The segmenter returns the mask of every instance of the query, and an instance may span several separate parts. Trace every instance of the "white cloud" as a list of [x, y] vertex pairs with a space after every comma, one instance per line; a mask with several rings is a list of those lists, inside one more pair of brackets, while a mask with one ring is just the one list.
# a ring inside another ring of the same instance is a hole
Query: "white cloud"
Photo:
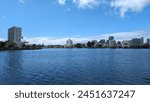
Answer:
[[19, 0], [19, 3], [24, 4], [26, 3], [25, 0]]
[[133, 32], [121, 32], [109, 34], [103, 34], [102, 37], [107, 38], [110, 36], [114, 36], [116, 40], [121, 40], [119, 41], [125, 40], [129, 40], [133, 38], [138, 38], [142, 37], [146, 38], [150, 38], [150, 32], [148, 31], [137, 31]]
[[5, 41], [5, 39], [1, 38], [0, 37], [0, 41]]
[[93, 8], [94, 6], [98, 6], [99, 5], [101, 0], [73, 0], [73, 3], [77, 4], [79, 8]]
[[88, 41], [97, 40], [99, 41], [101, 39], [105, 39], [107, 40], [109, 36], [114, 36], [117, 41], [129, 40], [133, 38], [137, 38], [144, 37], [146, 40], [146, 38], [150, 38], [150, 32], [148, 31], [149, 32], [143, 31], [138, 31], [134, 32], [123, 32], [117, 33], [103, 34], [96, 36], [80, 37], [82, 36], [78, 37], [79, 36], [75, 37], [77, 36], [69, 37], [60, 38], [52, 37], [40, 37], [30, 38], [26, 38], [24, 39], [30, 43], [35, 44], [41, 44], [45, 43], [43, 44], [47, 45], [51, 44], [50, 45], [60, 44], [62, 45], [66, 43], [66, 40], [70, 38], [71, 39], [72, 39], [74, 43], [87, 43]]
[[65, 5], [66, 4], [66, 0], [58, 0], [58, 3], [61, 5]]
[[113, 0], [111, 3], [111, 7], [112, 7], [119, 10], [119, 13], [121, 17], [124, 17], [126, 12], [130, 11], [135, 12], [139, 12], [143, 10], [145, 6], [147, 6], [150, 2], [150, 0]]
[[[119, 13], [120, 17], [124, 17], [125, 15], [128, 11], [135, 12], [139, 12], [143, 10], [146, 6], [150, 4], [150, 0], [73, 0], [71, 1], [79, 7], [77, 8], [84, 8], [82, 9], [91, 8], [97, 7], [101, 5], [105, 6], [109, 8], [110, 7], [112, 8]], [[60, 5], [64, 5], [66, 4], [66, 0], [58, 0], [58, 2]]]
[[[61, 45], [65, 44], [67, 39], [70, 39], [68, 38], [62, 38], [48, 37], [36, 37], [34, 38], [26, 38], [25, 41], [27, 41], [32, 44], [43, 44], [43, 43], [47, 45], [49, 44], [52, 45], [59, 44], [63, 44]], [[80, 42], [81, 40], [81, 38], [79, 39], [71, 37], [69, 38], [71, 39], [75, 42]]]

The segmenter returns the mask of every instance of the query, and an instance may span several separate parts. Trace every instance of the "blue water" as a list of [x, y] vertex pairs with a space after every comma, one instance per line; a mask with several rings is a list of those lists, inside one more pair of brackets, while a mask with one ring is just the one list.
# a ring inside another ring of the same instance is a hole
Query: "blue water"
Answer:
[[0, 51], [0, 84], [11, 85], [38, 85], [62, 85], [66, 84], [73, 85], [114, 85], [132, 85], [136, 84], [150, 85], [150, 49], [44, 49], [40, 50], [35, 50], [13, 51]]

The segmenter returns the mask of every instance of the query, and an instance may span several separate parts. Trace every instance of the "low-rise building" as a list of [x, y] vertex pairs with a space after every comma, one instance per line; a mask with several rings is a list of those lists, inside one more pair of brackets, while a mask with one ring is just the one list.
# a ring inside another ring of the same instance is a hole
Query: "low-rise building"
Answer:
[[131, 46], [131, 41], [129, 40], [125, 40], [127, 41], [122, 41], [122, 48], [130, 48]]
[[117, 41], [116, 47], [119, 48], [123, 47], [122, 46], [121, 41]]
[[101, 39], [99, 42], [99, 43], [104, 44], [105, 43], [105, 39]]

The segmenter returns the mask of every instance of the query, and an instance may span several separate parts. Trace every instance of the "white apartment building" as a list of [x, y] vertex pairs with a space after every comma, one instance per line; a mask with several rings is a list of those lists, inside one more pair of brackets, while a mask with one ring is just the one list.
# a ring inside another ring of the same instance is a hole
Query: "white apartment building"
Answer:
[[66, 47], [73, 47], [73, 41], [70, 39], [69, 38], [66, 42]]
[[17, 27], [15, 26], [8, 29], [8, 41], [12, 43], [15, 43], [17, 46], [18, 47], [22, 46], [21, 45], [22, 32], [22, 28], [21, 27]]
[[122, 43], [122, 47], [125, 48], [130, 48], [131, 46], [131, 41], [129, 40], [124, 41]]

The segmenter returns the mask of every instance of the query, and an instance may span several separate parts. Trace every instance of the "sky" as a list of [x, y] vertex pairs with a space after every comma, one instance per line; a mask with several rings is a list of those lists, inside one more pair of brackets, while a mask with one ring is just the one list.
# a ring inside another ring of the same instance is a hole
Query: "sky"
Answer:
[[107, 39], [111, 35], [115, 36], [115, 40], [128, 40], [135, 37], [141, 37], [150, 38], [150, 0], [0, 0], [0, 40], [7, 40], [7, 29], [13, 26], [17, 26], [22, 27], [22, 31], [24, 39], [23, 40], [31, 43], [42, 44], [42, 43], [49, 44], [64, 44], [67, 39], [70, 38], [76, 43], [79, 42], [83, 43], [89, 40], [95, 40], [93, 39], [99, 40], [104, 38]]

